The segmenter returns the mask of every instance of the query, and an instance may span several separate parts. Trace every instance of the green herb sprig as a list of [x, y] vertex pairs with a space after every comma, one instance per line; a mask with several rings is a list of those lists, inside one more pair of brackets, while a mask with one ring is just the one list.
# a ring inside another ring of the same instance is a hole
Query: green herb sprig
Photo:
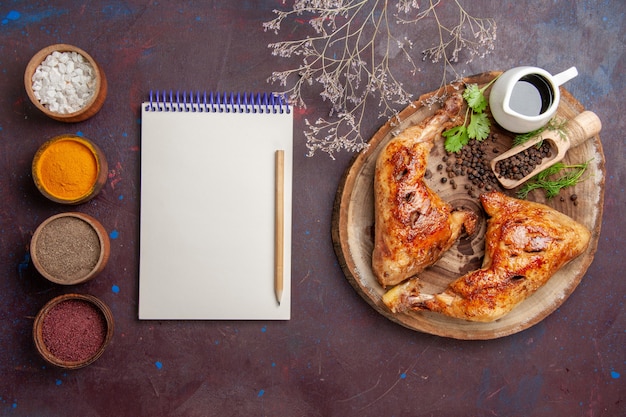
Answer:
[[[561, 162], [555, 164], [540, 172], [523, 185], [521, 189], [517, 192], [517, 197], [521, 199], [526, 199], [529, 193], [536, 189], [543, 189], [545, 193], [546, 198], [550, 199], [559, 194], [560, 190], [574, 185], [581, 181], [581, 178], [588, 166], [589, 161], [580, 164], [566, 165]], [[569, 170], [564, 175], [554, 178], [550, 178], [563, 170]]]
[[[490, 131], [491, 123], [485, 112], [488, 104], [484, 91], [498, 78], [496, 77], [480, 89], [477, 84], [468, 84], [462, 95], [468, 106], [463, 123], [445, 131], [441, 134], [445, 139], [445, 147], [446, 151], [455, 153], [460, 151], [471, 139], [482, 141], [488, 137]], [[469, 124], [467, 122], [469, 115]]]
[[[567, 139], [564, 127], [567, 121], [559, 121], [555, 118], [552, 118], [547, 124], [533, 131], [526, 133], [516, 135], [513, 140], [513, 146], [518, 146], [523, 144], [547, 130], [554, 130], [558, 132], [560, 138], [563, 140]], [[541, 147], [541, 142], [537, 144]]]

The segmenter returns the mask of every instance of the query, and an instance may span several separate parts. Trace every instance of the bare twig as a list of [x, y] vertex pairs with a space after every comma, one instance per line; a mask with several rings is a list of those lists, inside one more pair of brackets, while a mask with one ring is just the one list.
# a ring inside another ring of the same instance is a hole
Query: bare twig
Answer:
[[[397, 37], [391, 30], [395, 23], [416, 24], [429, 16], [436, 22], [438, 41], [437, 46], [422, 50], [423, 58], [443, 65], [442, 85], [446, 84], [449, 70], [458, 78], [453, 64], [457, 63], [462, 49], [469, 52], [468, 63], [476, 56], [482, 57], [493, 49], [496, 32], [495, 22], [491, 19], [480, 19], [470, 16], [456, 0], [454, 4], [459, 10], [459, 23], [447, 28], [441, 21], [436, 7], [441, 1], [395, 0], [395, 13], [389, 6], [389, 0], [294, 0], [291, 10], [274, 10], [276, 17], [262, 26], [278, 34], [284, 20], [306, 17], [313, 30], [312, 34], [302, 39], [281, 41], [268, 45], [273, 55], [285, 58], [299, 57], [302, 62], [295, 68], [274, 72], [268, 81], [279, 84], [284, 89], [280, 93], [288, 96], [293, 105], [306, 108], [303, 92], [309, 87], [318, 84], [321, 88], [321, 98], [331, 104], [328, 117], [306, 122], [307, 128], [305, 135], [310, 157], [318, 150], [328, 153], [331, 158], [340, 150], [359, 151], [367, 147], [367, 141], [361, 134], [361, 126], [367, 114], [367, 105], [373, 96], [378, 99], [378, 117], [397, 118], [399, 109], [412, 101], [413, 97], [390, 68], [390, 57], [398, 54], [404, 58], [411, 74], [415, 75], [419, 70], [412, 53], [414, 42], [406, 37]], [[420, 3], [426, 3], [426, 8], [420, 9]]]

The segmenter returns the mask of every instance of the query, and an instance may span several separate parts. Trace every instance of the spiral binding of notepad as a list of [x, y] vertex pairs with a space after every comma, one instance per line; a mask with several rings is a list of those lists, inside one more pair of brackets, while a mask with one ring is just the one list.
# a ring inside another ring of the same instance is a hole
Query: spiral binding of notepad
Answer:
[[158, 112], [174, 112], [251, 113], [290, 113], [291, 109], [286, 97], [271, 93], [231, 93], [211, 92], [165, 91], [151, 91], [149, 101], [145, 107], [145, 111]]

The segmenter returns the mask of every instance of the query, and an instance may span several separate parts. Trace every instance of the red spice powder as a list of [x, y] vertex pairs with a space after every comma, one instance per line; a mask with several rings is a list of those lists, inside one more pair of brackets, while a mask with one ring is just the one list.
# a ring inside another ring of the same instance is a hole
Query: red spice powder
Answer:
[[58, 359], [71, 362], [85, 361], [96, 354], [104, 342], [106, 335], [106, 320], [100, 311], [90, 303], [82, 300], [66, 300], [56, 305], [50, 309], [44, 318], [42, 327], [43, 341], [50, 353]]

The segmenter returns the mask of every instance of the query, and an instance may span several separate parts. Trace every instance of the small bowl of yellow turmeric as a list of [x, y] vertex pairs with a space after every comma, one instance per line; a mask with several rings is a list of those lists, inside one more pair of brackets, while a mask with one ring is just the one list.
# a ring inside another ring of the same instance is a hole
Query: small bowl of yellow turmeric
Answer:
[[98, 146], [88, 139], [75, 135], [68, 134], [54, 137], [43, 144], [35, 154], [32, 165], [32, 174], [35, 185], [44, 196], [55, 202], [63, 204], [80, 204], [88, 201], [98, 194], [106, 182], [108, 173], [108, 165], [104, 154]]

